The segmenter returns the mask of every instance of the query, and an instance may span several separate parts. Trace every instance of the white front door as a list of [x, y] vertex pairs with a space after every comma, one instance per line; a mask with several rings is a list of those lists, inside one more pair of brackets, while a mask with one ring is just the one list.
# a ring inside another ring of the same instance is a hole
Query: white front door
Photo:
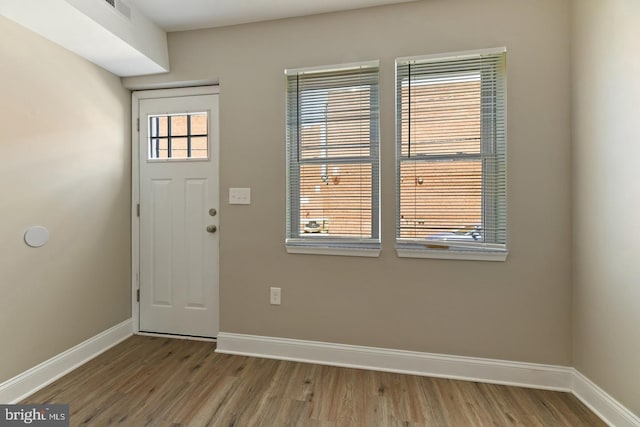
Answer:
[[218, 153], [218, 94], [139, 99], [139, 165], [140, 181], [139, 258], [140, 266], [139, 331], [205, 337], [216, 337], [219, 330], [218, 257]]

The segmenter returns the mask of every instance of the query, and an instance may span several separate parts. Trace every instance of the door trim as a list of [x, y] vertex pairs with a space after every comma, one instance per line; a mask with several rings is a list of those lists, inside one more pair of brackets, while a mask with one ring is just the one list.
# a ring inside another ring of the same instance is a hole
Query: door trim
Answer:
[[[138, 334], [140, 330], [140, 312], [137, 294], [140, 287], [139, 279], [140, 259], [140, 224], [137, 210], [137, 206], [140, 201], [139, 132], [138, 128], [139, 110], [139, 102], [144, 99], [168, 98], [203, 95], [220, 95], [219, 86], [199, 86], [195, 87], [150, 90], [132, 91], [131, 118], [131, 135], [132, 139], [131, 148], [131, 165], [132, 169], [131, 180], [132, 185], [131, 192], [131, 300], [132, 327], [134, 334]], [[219, 174], [219, 143], [214, 147], [210, 147], [212, 156], [217, 164]], [[219, 128], [214, 131], [219, 132]]]

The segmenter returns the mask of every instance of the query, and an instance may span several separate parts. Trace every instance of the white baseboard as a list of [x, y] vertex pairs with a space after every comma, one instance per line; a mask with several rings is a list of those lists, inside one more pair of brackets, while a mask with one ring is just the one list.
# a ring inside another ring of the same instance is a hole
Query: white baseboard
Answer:
[[319, 342], [226, 333], [220, 332], [218, 336], [217, 352], [313, 363], [328, 365], [408, 374], [483, 382], [551, 390], [568, 391], [571, 383], [572, 368], [556, 366], [437, 354]]
[[[569, 367], [437, 354], [320, 342], [219, 332], [216, 352], [346, 367], [500, 384], [571, 392], [610, 426], [621, 427], [640, 427], [640, 418], [633, 413], [574, 368]], [[132, 335], [132, 318], [117, 325], [34, 367], [5, 382], [0, 385], [0, 403], [16, 403], [124, 340]]]
[[14, 404], [20, 401], [59, 378], [124, 340], [132, 335], [132, 320], [129, 319], [69, 349], [14, 377], [0, 384], [0, 403]]
[[150, 332], [143, 332], [139, 331], [134, 333], [136, 335], [161, 338], [166, 338], [183, 340], [196, 341], [212, 342], [216, 342], [216, 338], [212, 338], [195, 336], [180, 335]]
[[577, 370], [574, 370], [572, 389], [573, 394], [602, 419], [611, 426], [618, 427], [636, 427], [640, 426], [640, 417], [637, 416]]
[[572, 367], [548, 365], [407, 351], [321, 342], [239, 334], [219, 332], [216, 352], [345, 367], [454, 379], [571, 392], [575, 395], [609, 425], [617, 427], [640, 427], [640, 419], [618, 402]]

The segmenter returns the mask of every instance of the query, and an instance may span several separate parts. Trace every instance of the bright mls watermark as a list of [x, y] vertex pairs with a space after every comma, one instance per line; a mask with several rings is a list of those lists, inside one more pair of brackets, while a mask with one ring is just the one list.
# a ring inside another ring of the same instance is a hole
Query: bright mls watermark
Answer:
[[69, 405], [65, 404], [31, 405], [0, 405], [0, 427], [26, 426], [49, 427], [69, 427]]

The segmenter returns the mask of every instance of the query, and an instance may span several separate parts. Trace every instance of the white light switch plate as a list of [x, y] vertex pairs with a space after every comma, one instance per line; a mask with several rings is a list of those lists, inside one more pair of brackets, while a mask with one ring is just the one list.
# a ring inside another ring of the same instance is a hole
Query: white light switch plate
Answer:
[[237, 204], [250, 205], [251, 194], [250, 196], [251, 188], [229, 188], [229, 204]]

